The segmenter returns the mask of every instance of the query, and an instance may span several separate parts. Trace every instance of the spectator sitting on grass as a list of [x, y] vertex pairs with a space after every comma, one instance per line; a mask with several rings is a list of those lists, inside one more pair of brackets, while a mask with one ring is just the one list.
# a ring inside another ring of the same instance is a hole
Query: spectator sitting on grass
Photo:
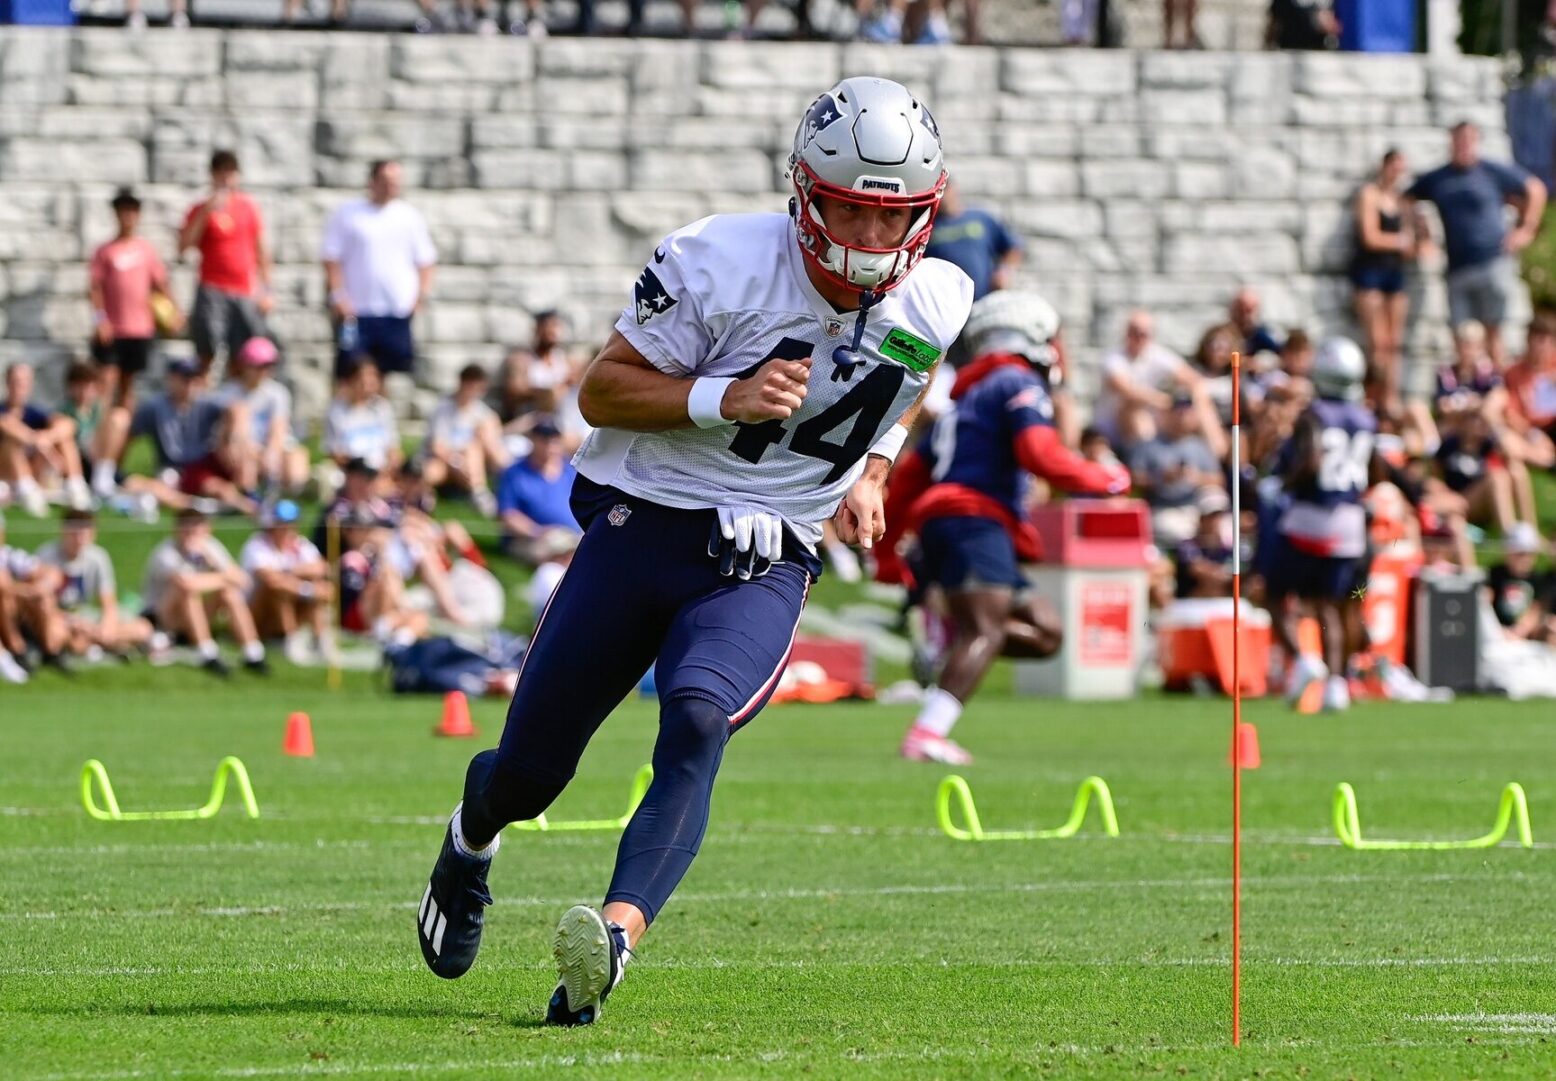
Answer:
[[92, 491], [101, 499], [108, 499], [117, 489], [116, 467], [111, 444], [115, 426], [103, 423], [113, 408], [104, 403], [103, 371], [94, 363], [87, 361], [74, 361], [65, 372], [65, 401], [59, 412], [74, 423], [77, 451], [82, 461], [83, 471], [90, 479]]
[[312, 536], [313, 543], [323, 551], [329, 552], [328, 524], [333, 521], [337, 528], [343, 528], [346, 519], [354, 511], [359, 511], [358, 519], [387, 522], [397, 518], [396, 509], [378, 492], [388, 484], [380, 481], [380, 471], [362, 458], [347, 460], [344, 466], [341, 484], [321, 514]]
[[429, 420], [426, 438], [418, 455], [425, 480], [433, 488], [452, 488], [468, 491], [475, 506], [485, 518], [495, 516], [498, 506], [489, 486], [488, 471], [500, 472], [508, 463], [508, 455], [502, 444], [498, 415], [483, 401], [488, 385], [488, 375], [479, 365], [471, 364], [460, 370], [456, 392], [438, 402]]
[[1151, 507], [1153, 531], [1157, 545], [1165, 551], [1170, 551], [1196, 533], [1199, 517], [1197, 502], [1202, 489], [1224, 487], [1218, 458], [1199, 431], [1199, 418], [1193, 400], [1180, 395], [1164, 416], [1160, 434], [1135, 448], [1128, 461], [1136, 487]]
[[529, 456], [512, 464], [502, 475], [498, 495], [499, 516], [503, 527], [505, 549], [515, 558], [533, 565], [554, 557], [559, 541], [555, 534], [559, 530], [573, 539], [574, 547], [580, 530], [571, 510], [570, 496], [576, 472], [564, 453], [560, 429], [548, 415], [539, 415], [527, 430], [533, 446]]
[[361, 459], [378, 471], [397, 469], [402, 458], [399, 429], [392, 405], [380, 392], [381, 384], [378, 367], [370, 357], [359, 355], [343, 366], [339, 389], [326, 414], [323, 439], [323, 451], [341, 466], [353, 459]]
[[213, 535], [207, 517], [195, 509], [188, 508], [178, 511], [173, 535], [154, 548], [147, 561], [141, 592], [144, 616], [158, 629], [176, 639], [187, 639], [198, 649], [203, 669], [223, 678], [230, 674], [213, 637], [212, 618], [224, 613], [233, 634], [241, 644], [244, 667], [259, 674], [269, 674], [264, 645], [258, 637], [244, 595], [249, 586], [249, 577], [233, 560], [226, 548]]
[[404, 581], [385, 552], [392, 533], [367, 511], [359, 508], [347, 512], [342, 521], [343, 552], [340, 569], [342, 627], [354, 633], [369, 634], [382, 645], [407, 645], [426, 635], [430, 625], [425, 613], [409, 609], [404, 602]]
[[1101, 362], [1102, 385], [1095, 406], [1093, 423], [1121, 453], [1153, 438], [1164, 413], [1172, 406], [1174, 394], [1189, 396], [1200, 415], [1201, 427], [1215, 426], [1219, 435], [1214, 407], [1203, 390], [1201, 378], [1183, 358], [1153, 339], [1153, 321], [1148, 312], [1134, 311], [1128, 317], [1123, 345], [1105, 354]]
[[[27, 654], [26, 639], [30, 638], [38, 647], [44, 664], [68, 672], [63, 656], [68, 641], [65, 623], [56, 601], [62, 577], [56, 570], [25, 551], [5, 544], [5, 519], [0, 515], [0, 644], [18, 667], [24, 665]], [[25, 682], [26, 671], [22, 669], [22, 679], [12, 678], [16, 673], [10, 664], [0, 661], [0, 675], [12, 682]]]
[[[128, 490], [151, 492], [162, 504], [180, 510], [194, 505], [199, 498], [252, 515], [258, 503], [234, 482], [239, 473], [234, 435], [248, 424], [246, 408], [241, 402], [230, 402], [218, 396], [201, 394], [199, 369], [195, 360], [181, 359], [168, 364], [164, 391], [139, 403], [124, 432], [119, 430], [110, 441], [115, 448], [114, 459], [122, 459], [125, 445], [139, 435], [152, 438], [160, 469], [174, 473], [171, 483], [163, 478], [141, 478], [125, 485]], [[122, 410], [109, 417], [117, 429], [124, 429]]]
[[39, 561], [56, 569], [61, 577], [56, 598], [66, 626], [68, 651], [95, 660], [105, 653], [124, 656], [135, 647], [147, 646], [160, 653], [168, 647], [166, 636], [155, 632], [148, 621], [135, 615], [124, 619], [119, 610], [115, 572], [108, 553], [95, 543], [96, 519], [90, 510], [68, 510], [62, 517], [60, 537], [41, 546], [36, 555]]
[[1474, 412], [1463, 419], [1455, 432], [1442, 440], [1435, 456], [1443, 481], [1449, 489], [1463, 499], [1463, 513], [1469, 522], [1479, 525], [1495, 525], [1505, 537], [1515, 522], [1513, 486], [1506, 463], [1486, 417]]
[[1506, 370], [1504, 377], [1509, 400], [1507, 431], [1517, 442], [1513, 452], [1530, 465], [1549, 468], [1556, 465], [1556, 313], [1542, 312], [1535, 316], [1528, 328], [1526, 354]]
[[1176, 597], [1183, 598], [1230, 597], [1233, 552], [1231, 532], [1230, 501], [1226, 492], [1218, 488], [1206, 488], [1201, 491], [1197, 499], [1199, 522], [1194, 536], [1179, 545], [1175, 553], [1176, 569]]
[[29, 514], [40, 517], [49, 511], [43, 487], [57, 480], [62, 483], [70, 505], [80, 509], [91, 505], [91, 493], [83, 477], [81, 459], [75, 441], [75, 425], [67, 416], [53, 413], [33, 401], [34, 375], [31, 364], [16, 361], [5, 371], [6, 399], [0, 403], [0, 478], [9, 482], [16, 492], [18, 501]]
[[569, 355], [567, 347], [568, 327], [560, 313], [554, 310], [546, 310], [535, 314], [532, 345], [527, 348], [511, 349], [500, 367], [497, 409], [500, 420], [507, 426], [533, 412], [553, 412], [562, 407], [564, 397], [577, 379], [577, 369]]
[[419, 544], [442, 553], [452, 552], [482, 567], [487, 567], [484, 556], [463, 524], [454, 519], [442, 520], [435, 517], [437, 495], [425, 477], [415, 459], [403, 463], [395, 475], [392, 490], [386, 500], [391, 510], [386, 520], [392, 520], [401, 532]]
[[1228, 323], [1237, 332], [1238, 340], [1232, 347], [1240, 352], [1244, 361], [1261, 352], [1280, 352], [1284, 343], [1267, 324], [1260, 319], [1261, 300], [1257, 292], [1250, 287], [1243, 287], [1235, 295], [1229, 306]]
[[1503, 560], [1489, 569], [1486, 585], [1497, 620], [1513, 637], [1556, 644], [1556, 611], [1550, 607], [1556, 587], [1556, 576], [1536, 573], [1535, 562], [1542, 546], [1540, 537], [1534, 526], [1521, 522], [1511, 529], [1503, 541]]
[[1501, 373], [1486, 352], [1484, 327], [1471, 320], [1454, 330], [1455, 361], [1437, 372], [1434, 406], [1438, 431], [1444, 436], [1455, 434], [1465, 417], [1474, 414], [1483, 414], [1495, 424], [1499, 424], [1506, 406], [1507, 394]]
[[300, 629], [305, 623], [312, 632], [317, 656], [327, 658], [334, 654], [334, 644], [327, 620], [334, 597], [328, 566], [315, 544], [298, 534], [296, 527], [300, 514], [297, 504], [287, 499], [262, 508], [259, 519], [260, 530], [248, 538], [240, 553], [240, 565], [249, 578], [248, 603], [258, 635], [265, 640], [281, 639], [287, 659], [298, 666], [314, 662]]
[[297, 493], [306, 483], [309, 470], [309, 452], [296, 440], [292, 427], [292, 396], [287, 387], [274, 377], [275, 366], [279, 358], [277, 347], [269, 338], [255, 337], [246, 342], [237, 353], [233, 377], [222, 389], [228, 400], [244, 404], [249, 423], [237, 431], [235, 458], [243, 470], [242, 485], [249, 490], [262, 488], [271, 492]]

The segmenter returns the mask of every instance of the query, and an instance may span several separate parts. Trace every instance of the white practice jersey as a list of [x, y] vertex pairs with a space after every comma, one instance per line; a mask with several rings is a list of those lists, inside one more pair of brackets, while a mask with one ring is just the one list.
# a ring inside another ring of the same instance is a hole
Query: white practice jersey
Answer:
[[868, 312], [860, 350], [864, 361], [845, 372], [833, 362], [834, 349], [851, 345], [858, 313], [836, 311], [810, 283], [790, 219], [784, 214], [712, 215], [670, 235], [656, 250], [615, 328], [658, 369], [675, 377], [747, 377], [771, 358], [813, 359], [806, 400], [789, 420], [645, 433], [607, 428], [592, 431], [574, 460], [579, 472], [600, 484], [610, 485], [661, 505], [689, 509], [751, 503], [781, 516], [797, 539], [813, 547], [820, 539], [822, 526], [860, 474], [869, 449], [905, 413], [927, 384], [935, 364], [962, 330], [972, 302], [972, 283], [958, 267], [941, 260], [925, 260]]

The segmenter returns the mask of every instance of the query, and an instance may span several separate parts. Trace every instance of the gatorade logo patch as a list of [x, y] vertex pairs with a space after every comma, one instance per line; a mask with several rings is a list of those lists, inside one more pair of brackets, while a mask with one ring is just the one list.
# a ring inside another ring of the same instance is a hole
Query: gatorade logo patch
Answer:
[[887, 335], [880, 348], [880, 352], [885, 356], [917, 372], [926, 372], [941, 355], [941, 350], [930, 343], [899, 328], [894, 328]]

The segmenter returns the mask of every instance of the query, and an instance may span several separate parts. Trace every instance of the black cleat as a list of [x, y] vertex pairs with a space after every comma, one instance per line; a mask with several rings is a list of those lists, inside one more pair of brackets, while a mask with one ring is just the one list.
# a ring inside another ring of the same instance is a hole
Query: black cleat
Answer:
[[493, 903], [486, 883], [492, 857], [475, 858], [462, 855], [454, 846], [451, 821], [417, 914], [418, 936], [425, 961], [434, 974], [446, 979], [457, 979], [471, 968], [476, 958], [484, 925], [484, 908]]
[[632, 955], [622, 926], [605, 921], [599, 912], [587, 905], [577, 905], [567, 911], [561, 919], [555, 932], [553, 952], [559, 971], [559, 982], [548, 1003], [546, 1018], [548, 1024], [572, 1027], [592, 1024], [597, 1020], [604, 1001], [623, 977], [625, 965]]
[[228, 665], [218, 656], [213, 656], [201, 662], [200, 668], [224, 680], [230, 677], [231, 671]]
[[244, 661], [244, 668], [251, 673], [260, 676], [267, 676], [271, 675], [271, 670], [266, 657], [262, 656], [256, 659]]

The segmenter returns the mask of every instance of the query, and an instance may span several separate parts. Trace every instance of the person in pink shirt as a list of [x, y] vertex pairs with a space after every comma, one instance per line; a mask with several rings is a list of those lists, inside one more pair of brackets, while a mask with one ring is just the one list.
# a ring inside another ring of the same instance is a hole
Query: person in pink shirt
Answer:
[[133, 408], [133, 377], [147, 369], [154, 347], [157, 330], [152, 298], [160, 297], [170, 313], [174, 327], [183, 320], [169, 293], [167, 270], [151, 242], [137, 233], [142, 203], [128, 188], [118, 190], [111, 203], [118, 223], [118, 236], [96, 249], [89, 267], [89, 294], [94, 312], [93, 355], [104, 371], [105, 392], [114, 406]]
[[271, 259], [264, 241], [262, 219], [256, 203], [240, 189], [241, 177], [237, 157], [229, 150], [217, 150], [210, 164], [211, 195], [189, 210], [179, 236], [179, 254], [195, 248], [200, 252], [199, 283], [189, 325], [203, 375], [208, 372], [219, 349], [225, 348], [228, 359], [234, 358], [245, 342], [255, 337], [269, 337], [264, 320], [274, 306], [270, 288]]

